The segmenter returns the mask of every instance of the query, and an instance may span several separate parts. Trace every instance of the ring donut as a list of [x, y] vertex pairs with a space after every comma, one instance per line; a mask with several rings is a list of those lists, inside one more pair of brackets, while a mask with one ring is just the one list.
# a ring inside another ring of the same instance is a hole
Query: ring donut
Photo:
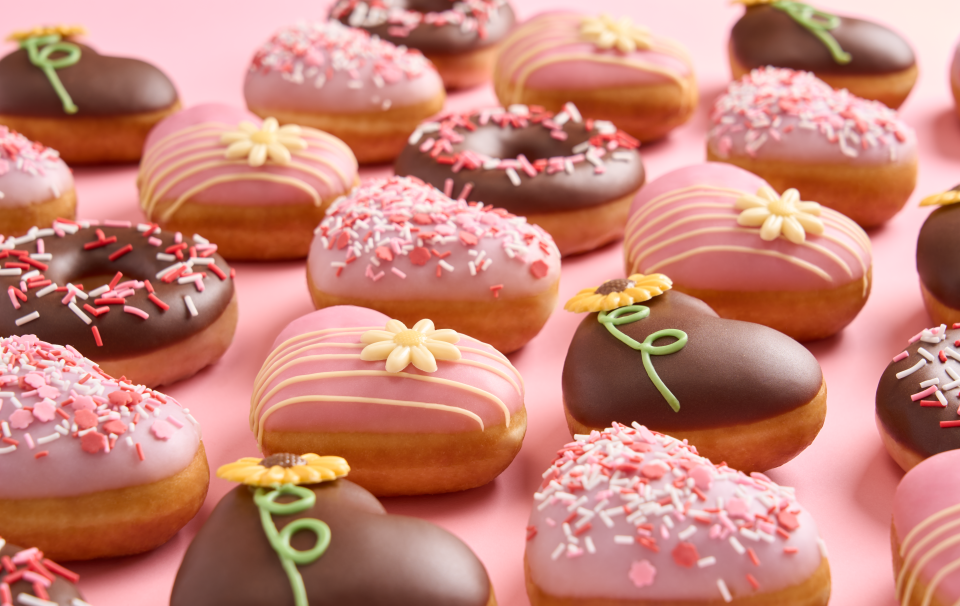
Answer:
[[25, 236], [0, 240], [0, 285], [10, 298], [0, 303], [0, 332], [5, 335], [36, 334], [41, 340], [66, 343], [101, 365], [104, 372], [150, 386], [166, 384], [188, 377], [219, 358], [230, 344], [237, 324], [237, 305], [231, 270], [215, 251], [217, 246], [196, 235], [184, 239], [180, 233], [162, 232], [157, 226], [116, 221], [75, 223], [60, 219], [51, 228], [30, 230]]
[[419, 126], [396, 161], [395, 167], [397, 175], [413, 175], [444, 191], [447, 195], [494, 205], [526, 218], [549, 232], [563, 255], [587, 252], [622, 236], [632, 198], [643, 184], [645, 176], [637, 140], [606, 121], [583, 119], [576, 107], [569, 103], [556, 115], [537, 106], [514, 105], [507, 108], [490, 108], [461, 114], [451, 113]]

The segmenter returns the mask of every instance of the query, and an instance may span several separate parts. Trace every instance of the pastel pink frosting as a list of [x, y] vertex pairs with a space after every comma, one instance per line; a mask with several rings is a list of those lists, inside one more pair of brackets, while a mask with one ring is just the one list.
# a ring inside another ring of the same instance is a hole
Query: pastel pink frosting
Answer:
[[611, 49], [603, 50], [580, 36], [580, 25], [585, 15], [573, 12], [554, 11], [539, 14], [516, 28], [504, 45], [497, 62], [497, 76], [515, 84], [522, 78], [524, 88], [541, 89], [587, 90], [597, 88], [663, 83], [690, 76], [694, 70], [685, 50], [674, 41], [651, 35], [652, 47], [625, 53]]
[[[898, 542], [909, 549], [930, 537], [930, 541], [917, 552], [921, 556], [930, 552], [932, 547], [942, 540], [960, 536], [960, 525], [951, 529], [946, 527], [952, 523], [960, 524], [960, 485], [956, 480], [958, 467], [960, 463], [960, 451], [952, 450], [929, 457], [909, 471], [902, 479], [895, 493], [893, 504], [893, 524]], [[960, 544], [954, 544], [935, 556], [920, 571], [919, 580], [927, 586], [936, 573], [951, 563], [960, 561]], [[938, 583], [936, 593], [937, 603], [954, 604], [960, 597], [960, 571], [955, 570]], [[950, 508], [958, 509], [936, 520], [916, 533], [907, 545], [903, 545], [907, 535], [928, 518]], [[931, 535], [941, 529], [945, 529], [941, 534]]]
[[863, 100], [844, 89], [837, 91], [811, 73], [782, 68], [767, 67], [756, 69], [729, 85], [727, 92], [716, 100], [711, 116], [712, 125], [707, 138], [707, 148], [719, 158], [739, 157], [814, 164], [877, 165], [915, 162], [917, 158], [917, 141], [915, 131], [898, 117], [897, 112], [876, 101]]
[[[526, 559], [532, 581], [550, 595], [572, 599], [590, 599], [724, 603], [719, 580], [735, 599], [780, 590], [805, 582], [821, 565], [823, 548], [814, 519], [797, 503], [793, 489], [779, 486], [761, 474], [746, 475], [698, 456], [694, 447], [635, 424], [636, 429], [616, 424], [611, 428], [582, 437], [564, 446], [546, 473], [534, 501], [527, 531]], [[752, 562], [750, 550], [760, 563]]]
[[333, 113], [347, 114], [382, 111], [395, 107], [404, 107], [426, 102], [443, 93], [443, 84], [434, 67], [419, 51], [400, 47], [371, 35], [364, 30], [347, 27], [336, 21], [300, 24], [282, 29], [256, 51], [244, 83], [244, 93], [248, 106], [260, 110], [282, 110], [314, 114]]
[[30, 140], [5, 126], [0, 125], [0, 208], [15, 208], [43, 202], [58, 198], [63, 194], [74, 189], [74, 183], [72, 172], [60, 158], [58, 152], [39, 143]]
[[[268, 159], [264, 166], [252, 167], [246, 159], [227, 160], [224, 155], [228, 145], [221, 142], [221, 135], [238, 130], [240, 122], [248, 122], [260, 129], [264, 120], [249, 112], [229, 105], [210, 103], [195, 106], [164, 119], [151, 131], [146, 141], [138, 180], [142, 205], [150, 218], [154, 204], [161, 200], [174, 201], [189, 193], [186, 201], [198, 204], [253, 206], [317, 204], [348, 192], [357, 180], [357, 161], [348, 147], [336, 137], [312, 128], [302, 128], [299, 136], [307, 143], [306, 149], [293, 151], [291, 163], [285, 166]], [[258, 178], [265, 175], [280, 178], [281, 182]]]
[[52, 345], [31, 335], [0, 339], [0, 438], [6, 438], [0, 445], [0, 499], [24, 499], [70, 497], [146, 484], [169, 478], [185, 469], [195, 458], [201, 439], [200, 429], [193, 417], [174, 399], [145, 388], [117, 381], [103, 374], [71, 347]]
[[954, 87], [960, 87], [960, 44], [958, 44], [955, 49], [950, 69], [951, 81]]
[[328, 294], [382, 300], [490, 300], [538, 295], [552, 288], [560, 277], [560, 255], [551, 237], [541, 228], [503, 210], [449, 198], [437, 189], [413, 177], [368, 180], [348, 196], [332, 204], [317, 230], [309, 253], [307, 269], [314, 287]]
[[705, 163], [674, 170], [646, 185], [637, 195], [631, 207], [624, 242], [627, 273], [665, 273], [679, 285], [700, 289], [735, 291], [796, 291], [830, 289], [863, 280], [872, 263], [870, 240], [865, 232], [851, 220], [832, 209], [820, 207], [820, 217], [825, 229], [822, 235], [807, 233], [805, 243], [795, 244], [782, 235], [771, 241], [762, 240], [759, 227], [738, 226], [737, 219], [741, 212], [733, 206], [741, 194], [755, 194], [763, 186], [770, 187], [763, 179], [736, 166], [723, 163]]
[[[506, 357], [492, 347], [465, 335], [455, 344], [463, 355], [460, 361], [437, 360], [437, 371], [429, 374], [409, 365], [399, 373], [385, 373], [385, 361], [364, 361], [360, 359], [362, 335], [369, 330], [383, 330], [390, 317], [373, 310], [350, 306], [334, 306], [310, 313], [290, 323], [275, 340], [272, 351], [257, 378], [251, 404], [251, 425], [260, 440], [261, 432], [274, 431], [370, 432], [379, 433], [459, 433], [501, 426], [508, 424], [508, 417], [524, 407], [523, 379]], [[376, 403], [341, 401], [336, 397], [385, 398], [390, 403]], [[448, 409], [419, 407], [415, 402], [468, 411], [475, 416], [461, 414]], [[282, 401], [305, 396], [307, 400], [275, 409]], [[318, 373], [347, 373], [339, 377], [319, 377]], [[334, 396], [331, 401], [308, 400], [318, 396]]]

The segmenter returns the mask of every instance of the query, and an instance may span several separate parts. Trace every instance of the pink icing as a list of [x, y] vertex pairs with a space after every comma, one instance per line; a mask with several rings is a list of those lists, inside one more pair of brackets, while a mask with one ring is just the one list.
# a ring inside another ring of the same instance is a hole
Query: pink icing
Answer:
[[[211, 103], [195, 106], [165, 119], [153, 129], [147, 139], [139, 177], [141, 200], [146, 208], [156, 195], [165, 200], [175, 200], [198, 185], [224, 176], [237, 175], [238, 179], [215, 184], [190, 196], [189, 201], [200, 204], [259, 205], [313, 204], [314, 200], [308, 191], [289, 184], [254, 179], [255, 175], [266, 174], [292, 178], [325, 200], [350, 191], [357, 177], [357, 162], [349, 148], [338, 139], [315, 129], [303, 128], [300, 137], [308, 144], [306, 149], [292, 152], [292, 163], [286, 166], [270, 161], [259, 167], [251, 167], [245, 159], [226, 161], [223, 155], [228, 146], [219, 140], [224, 133], [236, 131], [241, 122], [250, 122], [259, 128], [264, 120], [249, 112], [228, 105]], [[209, 163], [216, 164], [195, 173], [197, 168]], [[323, 178], [309, 172], [317, 171]]]
[[[312, 380], [288, 385], [264, 400], [274, 387], [290, 378], [325, 372], [385, 371], [385, 361], [366, 362], [359, 359], [361, 336], [368, 330], [382, 330], [390, 317], [362, 307], [336, 306], [313, 312], [290, 323], [275, 340], [272, 350], [281, 357], [268, 359], [257, 380], [252, 402], [252, 418], [260, 419], [277, 403], [292, 397], [326, 395], [376, 398], [440, 404], [470, 411], [480, 417], [484, 428], [501, 427], [506, 423], [504, 409], [485, 396], [454, 386], [390, 376], [352, 376]], [[320, 431], [329, 432], [436, 433], [478, 431], [480, 427], [476, 420], [460, 414], [415, 407], [338, 401], [320, 402], [314, 401], [290, 405], [273, 412], [263, 423], [264, 431]], [[468, 385], [498, 398], [512, 415], [523, 408], [523, 380], [505, 356], [490, 346], [461, 334], [458, 346], [466, 363], [437, 360], [437, 372], [426, 373], [410, 365], [402, 373]], [[272, 359], [288, 360], [282, 354], [296, 352], [292, 358], [302, 362], [275, 374]], [[346, 359], [305, 359], [317, 355], [352, 356]], [[326, 330], [327, 332], [283, 346], [286, 341]], [[472, 363], [480, 363], [490, 368], [478, 367]]]
[[793, 162], [870, 165], [913, 162], [917, 157], [917, 142], [914, 130], [900, 119], [897, 112], [876, 101], [865, 100], [851, 94], [845, 89], [837, 91], [810, 73], [781, 68], [767, 67], [754, 70], [729, 86], [727, 92], [716, 100], [711, 116], [712, 125], [707, 141], [708, 149], [722, 159], [734, 156]]
[[960, 88], [960, 45], [959, 43], [955, 49], [950, 69], [951, 81], [954, 87]]
[[329, 294], [375, 299], [412, 300], [427, 298], [437, 300], [487, 300], [533, 296], [551, 289], [560, 276], [560, 255], [551, 237], [539, 227], [503, 210], [449, 198], [438, 190], [412, 177], [369, 180], [348, 196], [333, 203], [317, 230], [308, 258], [308, 272], [315, 287]]
[[[736, 225], [740, 211], [733, 207], [739, 194], [754, 194], [767, 183], [759, 177], [733, 165], [721, 163], [705, 163], [675, 170], [651, 182], [638, 193], [632, 205], [626, 230], [624, 248], [628, 273], [665, 273], [679, 285], [700, 289], [757, 291], [780, 290], [790, 291], [835, 288], [863, 279], [872, 262], [869, 238], [859, 226], [838, 212], [822, 206], [820, 216], [825, 228], [823, 235], [806, 234], [805, 244], [795, 244], [782, 236], [770, 241], [761, 240], [759, 227], [743, 227]], [[809, 265], [799, 265], [785, 258], [732, 250], [707, 250], [681, 259], [677, 257], [696, 249], [715, 246], [748, 248], [752, 251], [774, 252]]]
[[[698, 456], [695, 448], [635, 424], [638, 430], [616, 424], [611, 428], [582, 437], [565, 446], [545, 475], [535, 500], [527, 532], [526, 556], [532, 580], [551, 595], [572, 598], [604, 598], [612, 600], [665, 601], [701, 600], [722, 603], [720, 579], [734, 598], [783, 589], [803, 582], [820, 566], [823, 550], [814, 519], [797, 503], [792, 489], [778, 486], [761, 474], [746, 475]], [[711, 475], [710, 488], [693, 490], [689, 476], [690, 469], [702, 469]], [[656, 480], [642, 472], [650, 462], [671, 467], [671, 472]], [[726, 505], [735, 498], [747, 504], [745, 515], [734, 520]], [[753, 564], [748, 548], [755, 554], [761, 565]], [[748, 574], [759, 584], [754, 590]]]
[[[960, 465], [960, 451], [954, 450], [938, 454], [926, 459], [909, 471], [902, 479], [895, 493], [893, 504], [893, 522], [898, 540], [901, 544], [910, 532], [929, 517], [950, 507], [960, 505], [960, 485], [956, 481], [957, 470]], [[960, 559], [960, 545], [955, 544], [933, 558], [920, 572], [920, 580], [926, 585], [937, 572], [949, 564]], [[937, 603], [954, 604], [960, 597], [960, 575], [955, 571], [940, 582], [935, 596]], [[912, 537], [909, 545], [915, 545], [936, 530], [950, 523], [960, 520], [960, 511], [940, 519]], [[940, 535], [939, 539], [946, 539], [958, 535], [955, 528]], [[936, 544], [938, 540], [934, 538], [931, 543]], [[929, 548], [920, 552], [928, 553]]]
[[[374, 0], [370, 2], [363, 0], [339, 0], [331, 11], [331, 16], [338, 20], [349, 14], [348, 22], [351, 27], [376, 27], [386, 23], [390, 23], [389, 35], [399, 37], [406, 37], [415, 29], [422, 26], [433, 27], [442, 27], [448, 25], [458, 26], [465, 34], [476, 32], [481, 40], [487, 38], [486, 25], [502, 5], [506, 5], [506, 0], [450, 0], [450, 10], [420, 12], [403, 8], [403, 3], [396, 0]], [[455, 1], [460, 5], [460, 10], [453, 8]]]
[[[72, 348], [42, 342], [31, 336], [0, 339], [0, 474], [0, 499], [54, 498], [80, 495], [150, 483], [170, 477], [186, 468], [195, 457], [200, 441], [200, 430], [194, 419], [176, 400], [145, 388], [110, 378]], [[32, 382], [21, 388], [20, 379], [29, 373], [41, 378], [44, 384], [57, 389], [61, 394], [55, 401], [44, 400]], [[160, 439], [150, 430], [159, 423], [171, 427], [166, 439]], [[96, 412], [73, 406], [70, 401], [96, 402]], [[117, 392], [137, 394], [124, 399], [130, 406], [115, 405]], [[141, 461], [137, 448], [138, 443], [143, 454]]]
[[335, 21], [308, 24], [304, 23], [280, 30], [256, 52], [244, 82], [244, 93], [248, 106], [260, 109], [294, 111], [310, 113], [351, 113], [370, 112], [422, 103], [435, 98], [444, 91], [442, 81], [432, 65], [419, 51], [396, 46], [389, 42], [371, 36], [366, 31], [347, 27]]
[[[595, 45], [580, 38], [580, 23], [584, 15], [571, 12], [549, 12], [537, 15], [517, 28], [506, 41], [497, 63], [498, 74], [515, 84], [522, 72], [526, 72], [536, 64], [545, 61], [549, 62], [530, 70], [523, 87], [533, 89], [589, 90], [594, 88], [651, 84], [669, 82], [676, 78], [686, 78], [692, 74], [692, 63], [684, 50], [672, 41], [654, 35], [652, 48], [628, 53], [599, 49]], [[641, 66], [643, 65], [665, 70], [670, 76]], [[613, 62], [599, 62], [589, 59], [602, 57]]]
[[30, 140], [5, 126], [0, 125], [0, 208], [14, 208], [42, 202], [60, 197], [63, 193], [75, 189], [72, 173], [65, 163], [61, 160], [57, 151]]

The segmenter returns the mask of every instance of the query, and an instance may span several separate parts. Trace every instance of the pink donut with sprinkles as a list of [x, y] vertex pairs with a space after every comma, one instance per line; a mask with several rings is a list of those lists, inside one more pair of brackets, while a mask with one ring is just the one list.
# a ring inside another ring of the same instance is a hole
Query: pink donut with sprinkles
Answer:
[[57, 151], [32, 141], [5, 126], [0, 125], [0, 213], [0, 233], [18, 236], [25, 234], [33, 226], [49, 227], [55, 219], [61, 217], [71, 219], [75, 218], [76, 196], [72, 172], [61, 159]]
[[0, 339], [0, 496], [0, 536], [18, 545], [35, 545], [52, 559], [71, 560], [121, 556], [148, 551], [166, 542], [195, 515], [204, 501], [210, 476], [198, 424], [190, 412], [170, 396], [108, 376], [71, 346], [52, 345], [30, 335]]
[[521, 347], [540, 331], [556, 304], [561, 257], [551, 237], [544, 230], [500, 208], [455, 199], [411, 176], [369, 180], [348, 196], [335, 202], [316, 231], [307, 264], [307, 279], [314, 303], [318, 309], [335, 305], [354, 305], [373, 308], [410, 326], [426, 316], [439, 325], [470, 335], [507, 354]]
[[576, 441], [565, 445], [543, 477], [530, 518], [525, 555], [527, 590], [532, 605], [563, 604], [610, 604], [640, 606], [659, 604], [710, 605], [726, 603], [825, 606], [830, 597], [830, 573], [824, 543], [810, 514], [798, 504], [793, 489], [779, 486], [761, 473], [745, 474], [699, 456], [693, 446], [635, 423], [633, 427], [616, 424], [600, 432], [576, 436]]
[[729, 85], [727, 92], [718, 98], [711, 114], [712, 126], [707, 137], [707, 160], [732, 163], [758, 175], [781, 193], [792, 187], [802, 192], [804, 196], [839, 211], [864, 227], [877, 226], [888, 220], [903, 207], [915, 187], [917, 175], [917, 140], [914, 130], [899, 118], [897, 112], [876, 101], [861, 99], [844, 90], [836, 91], [811, 73], [781, 68], [767, 67], [754, 70]]
[[256, 51], [245, 79], [244, 92], [248, 109], [264, 118], [275, 117], [281, 123], [312, 127], [331, 134], [348, 144], [361, 164], [389, 161], [395, 158], [419, 123], [442, 109], [445, 98], [443, 83], [431, 63], [418, 51], [395, 45], [361, 30], [330, 21], [300, 24], [282, 29]]

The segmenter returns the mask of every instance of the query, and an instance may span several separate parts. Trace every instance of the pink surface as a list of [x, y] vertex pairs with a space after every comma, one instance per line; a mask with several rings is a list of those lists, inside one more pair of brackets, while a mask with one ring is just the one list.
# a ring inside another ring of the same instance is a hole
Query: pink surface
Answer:
[[[796, 487], [798, 499], [813, 516], [830, 552], [834, 605], [891, 606], [895, 604], [890, 559], [889, 534], [893, 494], [902, 473], [883, 450], [874, 425], [874, 392], [881, 373], [906, 340], [931, 323], [922, 306], [914, 264], [915, 239], [928, 210], [916, 207], [921, 196], [945, 190], [960, 181], [960, 128], [949, 91], [949, 67], [960, 24], [960, 4], [929, 1], [914, 5], [888, 0], [831, 0], [837, 12], [870, 15], [901, 30], [917, 48], [921, 73], [917, 87], [903, 107], [903, 118], [917, 130], [921, 166], [919, 184], [906, 209], [881, 228], [870, 231], [874, 246], [874, 290], [861, 315], [839, 335], [809, 347], [821, 362], [829, 389], [828, 415], [823, 430], [811, 447], [790, 463], [767, 474], [780, 484]], [[297, 0], [240, 8], [236, 3], [169, 0], [160, 7], [102, 0], [50, 0], [43, 3], [14, 2], [4, 8], [4, 30], [28, 28], [43, 22], [85, 23], [101, 51], [149, 58], [172, 76], [187, 106], [212, 100], [242, 106], [242, 82], [251, 54], [273, 31], [301, 18], [320, 18], [327, 4]], [[415, 515], [442, 525], [468, 542], [489, 570], [500, 605], [525, 606], [522, 562], [525, 528], [541, 474], [569, 437], [561, 409], [560, 374], [566, 348], [581, 317], [558, 309], [538, 337], [510, 358], [526, 379], [529, 428], [523, 449], [509, 469], [492, 484], [463, 493], [442, 496], [384, 499], [389, 512]], [[199, 418], [212, 468], [256, 453], [256, 443], [248, 427], [247, 412], [254, 379], [275, 338], [289, 322], [311, 310], [303, 263], [237, 264], [240, 320], [235, 344], [221, 361], [192, 379], [165, 389]], [[703, 161], [709, 108], [727, 83], [726, 37], [742, 9], [716, 0], [679, 3], [650, 0], [598, 0], [591, 4], [599, 11], [622, 12], [691, 48], [703, 100], [696, 116], [665, 141], [643, 148], [649, 181], [681, 166]], [[143, 556], [73, 566], [83, 575], [79, 585], [93, 606], [166, 606], [176, 570], [189, 541], [231, 484], [214, 479], [202, 513], [167, 545]], [[82, 218], [141, 220], [135, 184], [136, 167], [77, 169], [78, 211]], [[583, 288], [623, 274], [620, 243], [594, 253], [564, 261], [561, 301]], [[490, 87], [450, 96], [447, 109], [464, 110], [496, 102]], [[547, 8], [578, 8], [578, 0], [521, 0], [517, 10], [522, 19]], [[388, 174], [382, 168], [363, 170], [365, 176]]]

